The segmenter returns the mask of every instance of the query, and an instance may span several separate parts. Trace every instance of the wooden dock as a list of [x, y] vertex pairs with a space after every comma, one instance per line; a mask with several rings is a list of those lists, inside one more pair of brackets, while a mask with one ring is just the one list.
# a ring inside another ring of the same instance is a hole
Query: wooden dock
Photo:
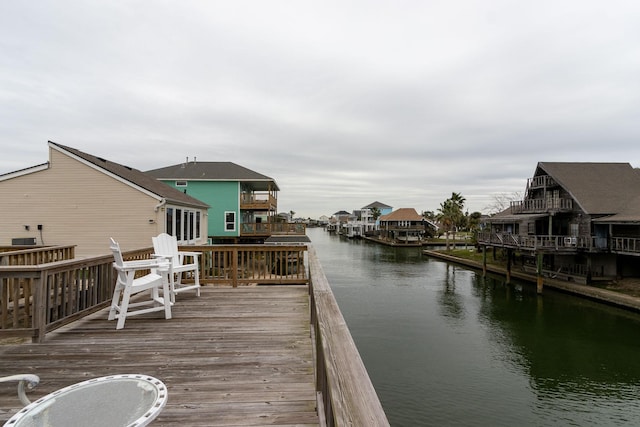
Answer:
[[[162, 380], [168, 388], [168, 403], [152, 426], [319, 426], [316, 397], [308, 288], [305, 284], [281, 286], [204, 287], [200, 299], [189, 293], [179, 295], [170, 320], [164, 320], [161, 312], [128, 318], [124, 329], [115, 331], [115, 322], [107, 322], [107, 311], [103, 310], [48, 334], [44, 343], [1, 343], [0, 348], [0, 376], [22, 373], [37, 374], [41, 380], [39, 386], [27, 394], [32, 401], [63, 387], [92, 378], [115, 374], [147, 374]], [[4, 422], [22, 406], [17, 398], [16, 383], [2, 383], [0, 387], [0, 422]]]

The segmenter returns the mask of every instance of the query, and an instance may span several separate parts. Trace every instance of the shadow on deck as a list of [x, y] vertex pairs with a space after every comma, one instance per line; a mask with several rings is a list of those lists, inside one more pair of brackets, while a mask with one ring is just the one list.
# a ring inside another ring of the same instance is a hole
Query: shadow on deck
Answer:
[[[43, 344], [0, 344], [0, 376], [22, 373], [37, 374], [41, 380], [39, 386], [27, 394], [32, 401], [58, 389], [87, 379], [116, 374], [147, 374], [162, 380], [168, 388], [168, 403], [152, 426], [215, 426], [226, 425], [249, 426], [279, 425], [318, 426], [312, 346], [309, 318], [310, 314], [308, 286], [203, 287], [200, 299], [191, 293], [181, 294], [172, 310], [173, 318], [165, 321], [161, 312], [128, 318], [124, 329], [116, 331], [114, 321], [107, 321], [107, 310], [103, 310], [48, 334]], [[4, 422], [22, 406], [18, 400], [14, 383], [0, 386], [0, 422]]]

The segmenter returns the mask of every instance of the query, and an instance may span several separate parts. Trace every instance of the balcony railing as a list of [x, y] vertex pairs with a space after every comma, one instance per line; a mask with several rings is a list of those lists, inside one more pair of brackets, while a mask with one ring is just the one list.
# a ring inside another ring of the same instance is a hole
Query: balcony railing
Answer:
[[610, 248], [612, 252], [629, 253], [640, 253], [640, 238], [619, 237], [615, 237], [611, 239], [611, 246]]
[[561, 235], [557, 236], [537, 235], [533, 236], [527, 235], [518, 235], [507, 233], [500, 233], [480, 232], [477, 239], [479, 244], [529, 250], [565, 250], [578, 249], [590, 251], [608, 251], [621, 253], [640, 254], [640, 238], [620, 237], [613, 237], [609, 239], [604, 237], [586, 236], [569, 236]]
[[557, 236], [539, 235], [519, 235], [507, 233], [496, 233], [482, 232], [478, 234], [478, 243], [481, 244], [530, 250], [546, 249], [561, 250], [567, 250], [580, 248], [585, 249], [595, 248], [594, 238], [590, 237]]
[[565, 212], [573, 210], [573, 200], [564, 198], [550, 198], [548, 199], [528, 199], [521, 201], [512, 201], [511, 204], [512, 213], [516, 214], [529, 213]]
[[240, 198], [240, 208], [243, 210], [264, 210], [266, 211], [277, 208], [277, 198], [270, 194], [250, 193], [243, 193]]
[[397, 231], [425, 231], [426, 227], [424, 224], [417, 223], [419, 224], [396, 225], [384, 224], [380, 225], [379, 230]]
[[260, 236], [283, 235], [306, 235], [306, 225], [302, 223], [242, 223], [240, 235], [244, 237], [251, 236]]
[[528, 179], [528, 189], [547, 188], [557, 186], [556, 182], [551, 176], [547, 175], [541, 175], [543, 176], [538, 176]]

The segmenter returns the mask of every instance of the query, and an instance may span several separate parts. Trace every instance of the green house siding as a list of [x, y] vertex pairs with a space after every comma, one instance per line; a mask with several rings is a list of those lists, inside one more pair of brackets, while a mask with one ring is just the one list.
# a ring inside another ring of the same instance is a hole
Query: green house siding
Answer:
[[[209, 236], [222, 237], [236, 237], [240, 235], [240, 184], [236, 181], [202, 181], [172, 180], [163, 180], [163, 182], [186, 193], [191, 196], [209, 205], [208, 216], [208, 232]], [[225, 214], [228, 212], [235, 212], [235, 231], [225, 231]]]

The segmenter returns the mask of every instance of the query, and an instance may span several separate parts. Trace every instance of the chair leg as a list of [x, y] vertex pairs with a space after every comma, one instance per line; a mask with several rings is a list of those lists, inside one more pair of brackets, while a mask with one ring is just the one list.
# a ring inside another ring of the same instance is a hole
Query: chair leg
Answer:
[[196, 294], [199, 298], [200, 294], [200, 290], [199, 275], [199, 270], [197, 267], [194, 272], [195, 285], [197, 286], [196, 290]]
[[[176, 296], [175, 289], [176, 291], [176, 274], [172, 273], [171, 272], [168, 276], [169, 283], [168, 286], [169, 292], [167, 295], [169, 296], [170, 302], [171, 304], [175, 304]], [[164, 285], [163, 288], [164, 290]]]
[[111, 306], [108, 317], [108, 320], [113, 320], [116, 318], [119, 299], [120, 299], [120, 294], [122, 290], [122, 288], [117, 285], [116, 286], [113, 294]]
[[170, 291], [170, 286], [167, 280], [163, 279], [163, 299], [165, 311], [165, 319], [172, 319], [171, 308], [172, 303], [171, 299], [174, 298], [174, 293]]
[[124, 326], [128, 309], [130, 297], [131, 291], [130, 293], [130, 288], [126, 288], [123, 293], [122, 300], [120, 308], [120, 312], [118, 316], [118, 320], [117, 324], [116, 329], [122, 329]]

